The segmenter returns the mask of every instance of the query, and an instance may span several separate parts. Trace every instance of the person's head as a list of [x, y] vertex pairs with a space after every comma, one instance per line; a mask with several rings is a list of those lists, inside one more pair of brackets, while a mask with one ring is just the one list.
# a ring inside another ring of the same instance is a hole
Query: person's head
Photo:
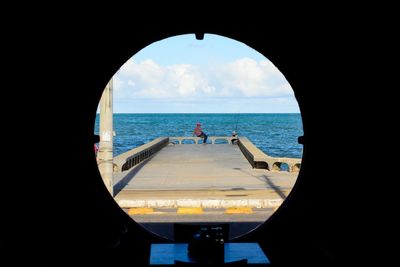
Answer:
[[201, 123], [197, 122], [199, 123], [196, 123], [196, 126], [199, 126], [197, 127], [201, 126]]

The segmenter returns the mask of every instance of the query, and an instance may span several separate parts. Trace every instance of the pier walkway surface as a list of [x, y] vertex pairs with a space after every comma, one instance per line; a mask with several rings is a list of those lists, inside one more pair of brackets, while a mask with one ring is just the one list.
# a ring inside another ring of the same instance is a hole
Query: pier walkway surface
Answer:
[[113, 176], [115, 200], [123, 208], [171, 208], [190, 207], [213, 208], [246, 207], [263, 208], [278, 207], [288, 195], [296, 180], [298, 173], [285, 171], [270, 171], [266, 169], [259, 169], [253, 168], [240, 149], [238, 145], [226, 144], [176, 144], [170, 143], [151, 157], [127, 171], [115, 172]]

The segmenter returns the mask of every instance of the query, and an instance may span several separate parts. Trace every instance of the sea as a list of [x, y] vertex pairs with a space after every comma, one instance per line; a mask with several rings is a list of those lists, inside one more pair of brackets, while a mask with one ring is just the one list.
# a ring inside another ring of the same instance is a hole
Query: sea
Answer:
[[[303, 130], [301, 116], [299, 113], [284, 114], [280, 113], [275, 114], [269, 113], [265, 114], [237, 113], [225, 113], [207, 114], [203, 113], [189, 114], [173, 114], [169, 113], [145, 114], [119, 114], [117, 113], [113, 115], [113, 126], [115, 134], [113, 141], [114, 151], [114, 156], [118, 155], [149, 142], [158, 137], [179, 136], [191, 136], [197, 122], [201, 123], [204, 132], [209, 136], [230, 136], [234, 130], [240, 136], [246, 137], [255, 145], [265, 153], [274, 157], [287, 157], [302, 158], [302, 145], [298, 144], [298, 137], [303, 135]], [[99, 135], [99, 114], [97, 114], [95, 124], [95, 133]]]

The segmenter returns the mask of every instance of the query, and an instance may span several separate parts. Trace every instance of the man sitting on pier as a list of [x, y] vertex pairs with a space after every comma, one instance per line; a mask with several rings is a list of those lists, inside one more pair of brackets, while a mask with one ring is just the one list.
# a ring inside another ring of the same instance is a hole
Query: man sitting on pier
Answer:
[[202, 137], [203, 139], [203, 144], [206, 144], [207, 138], [208, 137], [203, 131], [201, 127], [201, 124], [199, 123], [197, 123], [195, 128], [193, 132], [193, 135], [196, 135], [198, 137]]

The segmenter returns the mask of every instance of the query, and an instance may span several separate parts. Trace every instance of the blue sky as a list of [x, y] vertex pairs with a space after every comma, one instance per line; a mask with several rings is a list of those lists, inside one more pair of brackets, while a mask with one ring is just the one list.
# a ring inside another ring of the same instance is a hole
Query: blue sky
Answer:
[[144, 48], [127, 61], [113, 77], [114, 91], [114, 113], [299, 113], [298, 105], [291, 87], [280, 71], [265, 57], [243, 43], [222, 36], [206, 34], [203, 40], [196, 40], [194, 34], [189, 34], [168, 38], [154, 43]]

